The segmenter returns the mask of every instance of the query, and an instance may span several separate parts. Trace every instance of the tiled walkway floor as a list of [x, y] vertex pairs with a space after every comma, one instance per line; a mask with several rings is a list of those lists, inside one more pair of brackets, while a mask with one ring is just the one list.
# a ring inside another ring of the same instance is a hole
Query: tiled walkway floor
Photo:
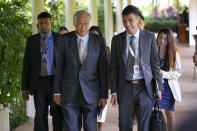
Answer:
[[[182, 92], [182, 100], [184, 100], [180, 103], [176, 103], [175, 109], [176, 115], [176, 127], [180, 126], [181, 125], [185, 122], [188, 117], [190, 117], [190, 113], [196, 111], [197, 109], [197, 77], [196, 80], [193, 82], [191, 82], [192, 78], [194, 65], [192, 60], [192, 56], [194, 53], [194, 47], [188, 47], [187, 44], [182, 44], [178, 46], [181, 56], [182, 69], [183, 71], [182, 75], [179, 81], [180, 81], [181, 88]], [[110, 105], [108, 111], [106, 122], [104, 126], [104, 127], [103, 131], [118, 131], [118, 109], [111, 106], [111, 104], [108, 105]], [[16, 127], [16, 131], [33, 131], [33, 122], [31, 121], [24, 124], [17, 128]], [[51, 131], [52, 131], [51, 126], [51, 120], [49, 120], [50, 130]], [[195, 131], [195, 129], [188, 129], [188, 131]], [[197, 123], [196, 121], [193, 122]]]

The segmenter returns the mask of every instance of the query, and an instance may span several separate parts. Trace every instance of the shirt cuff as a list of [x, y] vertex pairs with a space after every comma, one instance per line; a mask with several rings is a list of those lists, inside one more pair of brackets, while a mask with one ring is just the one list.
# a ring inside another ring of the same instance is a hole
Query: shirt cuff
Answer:
[[53, 95], [61, 95], [61, 93], [56, 93]]

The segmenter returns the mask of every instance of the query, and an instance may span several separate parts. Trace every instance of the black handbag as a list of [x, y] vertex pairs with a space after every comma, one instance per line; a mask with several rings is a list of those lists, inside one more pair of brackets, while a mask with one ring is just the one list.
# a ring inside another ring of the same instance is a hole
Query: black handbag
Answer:
[[161, 111], [160, 107], [159, 106], [159, 101], [157, 100], [155, 100], [154, 111], [153, 109], [152, 115], [150, 120], [149, 131], [164, 131], [168, 130], [166, 128], [166, 124], [165, 119], [162, 112]]

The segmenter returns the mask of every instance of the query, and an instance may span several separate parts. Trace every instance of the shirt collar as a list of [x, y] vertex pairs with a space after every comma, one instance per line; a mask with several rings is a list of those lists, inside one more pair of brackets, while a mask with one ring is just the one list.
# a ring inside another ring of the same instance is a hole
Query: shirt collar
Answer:
[[82, 46], [85, 47], [86, 47], [86, 46], [88, 42], [89, 36], [89, 32], [87, 32], [87, 34], [83, 36], [81, 36], [76, 33], [77, 35], [77, 42], [79, 45], [79, 41], [82, 40]]
[[[52, 31], [49, 31], [51, 32], [47, 33], [48, 38], [50, 38], [51, 34], [52, 36]], [[41, 38], [42, 38], [46, 35], [41, 32], [40, 35], [41, 33]]]
[[85, 34], [87, 35], [82, 36], [78, 35], [76, 31], [77, 37], [77, 39], [80, 39], [78, 40], [83, 39], [81, 40], [86, 41], [88, 39], [89, 35], [89, 31]]
[[[139, 39], [140, 29], [138, 28], [137, 32], [132, 36], [135, 36], [135, 38]], [[130, 34], [126, 31], [126, 37], [128, 41], [132, 35]]]

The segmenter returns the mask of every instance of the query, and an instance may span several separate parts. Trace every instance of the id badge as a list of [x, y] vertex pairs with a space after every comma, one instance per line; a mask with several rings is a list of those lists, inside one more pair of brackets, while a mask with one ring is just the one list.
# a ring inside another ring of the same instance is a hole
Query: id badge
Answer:
[[135, 65], [133, 66], [134, 70], [134, 74], [139, 74], [140, 73], [139, 69], [139, 65]]
[[46, 63], [47, 61], [47, 55], [45, 54], [42, 55], [42, 60], [41, 61]]

